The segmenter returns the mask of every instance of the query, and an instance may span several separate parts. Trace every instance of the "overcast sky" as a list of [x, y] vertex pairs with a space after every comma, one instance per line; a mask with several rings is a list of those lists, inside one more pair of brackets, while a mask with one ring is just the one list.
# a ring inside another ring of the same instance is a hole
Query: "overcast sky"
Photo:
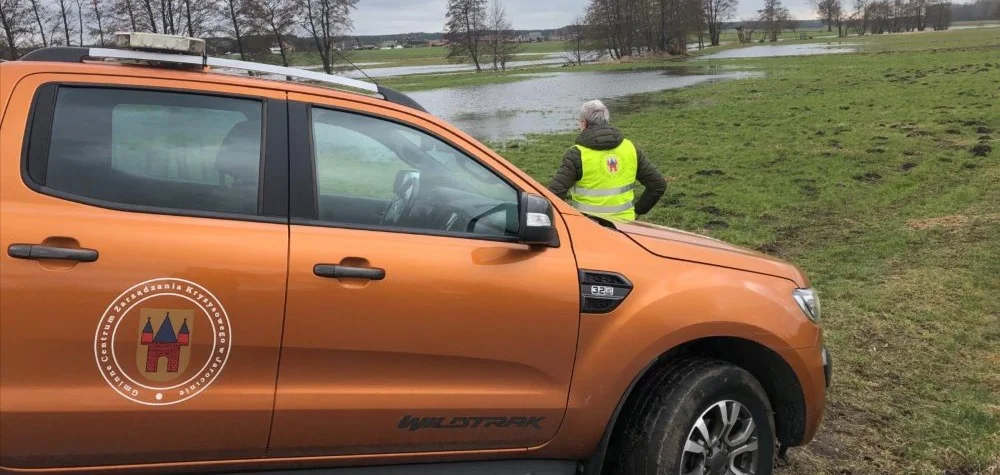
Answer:
[[[414, 32], [438, 32], [443, 31], [447, 0], [359, 0], [357, 8], [353, 15], [355, 35], [368, 35], [391, 34]], [[569, 24], [574, 16], [583, 12], [589, 0], [501, 0], [505, 6], [515, 29], [535, 29], [558, 28]], [[797, 19], [812, 19], [814, 15], [808, 0], [783, 0], [785, 4]], [[764, 0], [740, 0], [739, 17], [748, 16], [761, 7]]]

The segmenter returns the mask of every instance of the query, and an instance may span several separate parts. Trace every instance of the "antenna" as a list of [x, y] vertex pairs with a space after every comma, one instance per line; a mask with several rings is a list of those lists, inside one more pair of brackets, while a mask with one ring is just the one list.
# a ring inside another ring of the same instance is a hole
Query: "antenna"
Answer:
[[337, 53], [344, 60], [358, 71], [362, 73], [366, 78], [377, 86], [380, 84], [372, 78], [363, 70], [357, 66], [352, 62], [345, 55], [335, 48], [332, 50]]

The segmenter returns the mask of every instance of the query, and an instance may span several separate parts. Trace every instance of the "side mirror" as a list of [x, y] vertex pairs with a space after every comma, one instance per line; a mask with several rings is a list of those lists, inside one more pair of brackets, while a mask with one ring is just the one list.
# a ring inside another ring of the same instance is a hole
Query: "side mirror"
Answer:
[[520, 197], [519, 242], [535, 246], [559, 247], [560, 243], [554, 224], [554, 211], [550, 202], [541, 196], [526, 193], [522, 193]]

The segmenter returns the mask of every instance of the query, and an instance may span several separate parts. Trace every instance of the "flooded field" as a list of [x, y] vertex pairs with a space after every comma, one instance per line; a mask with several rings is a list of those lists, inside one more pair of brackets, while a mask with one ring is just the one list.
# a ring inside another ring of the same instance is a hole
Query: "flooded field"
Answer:
[[[433, 65], [382, 67], [366, 69], [364, 73], [373, 78], [380, 78], [421, 74], [446, 73], [475, 71], [475, 66], [471, 64], [436, 64]], [[517, 60], [506, 63], [508, 69], [521, 67], [536, 66], [557, 66], [567, 62], [562, 53], [554, 53], [537, 60]], [[337, 74], [353, 78], [365, 78], [364, 74], [356, 70], [345, 70]], [[483, 65], [483, 69], [492, 68], [492, 62], [488, 65]], [[364, 64], [356, 64], [364, 69]], [[319, 65], [318, 69], [323, 68]]]
[[638, 94], [684, 87], [715, 80], [729, 80], [749, 77], [759, 74], [751, 71], [722, 70], [717, 68], [677, 68], [667, 71], [633, 72], [557, 72], [531, 75], [531, 79], [511, 83], [439, 89], [408, 94], [435, 115], [443, 118], [480, 140], [497, 141], [521, 137], [530, 134], [573, 130], [576, 125], [576, 112], [584, 101], [597, 98], [607, 100]]
[[[714, 66], [695, 67], [691, 66], [666, 68], [659, 71], [621, 72], [579, 72], [556, 69], [567, 61], [567, 53], [555, 52], [534, 60], [516, 60], [508, 63], [508, 69], [530, 66], [552, 66], [552, 72], [522, 74], [520, 81], [492, 84], [447, 87], [408, 93], [434, 115], [441, 117], [477, 138], [486, 141], [501, 141], [522, 138], [526, 135], [574, 130], [577, 124], [576, 113], [581, 103], [594, 98], [613, 101], [639, 94], [686, 87], [710, 81], [741, 79], [761, 74], [752, 71]], [[687, 62], [697, 64], [708, 59], [754, 58], [845, 53], [857, 51], [857, 44], [841, 42], [755, 45], [732, 49], [692, 59]], [[363, 62], [358, 64], [368, 76], [375, 79], [425, 74], [440, 77], [476, 70], [472, 64], [444, 64], [393, 66], [385, 63]], [[359, 79], [366, 77], [360, 70], [338, 72], [338, 74]], [[697, 50], [698, 44], [689, 44], [689, 51]]]
[[702, 56], [698, 59], [719, 59], [752, 58], [788, 56], [819, 55], [825, 54], [848, 53], [857, 52], [856, 44], [836, 42], [835, 43], [815, 44], [762, 45], [745, 47], [723, 51], [708, 55]]

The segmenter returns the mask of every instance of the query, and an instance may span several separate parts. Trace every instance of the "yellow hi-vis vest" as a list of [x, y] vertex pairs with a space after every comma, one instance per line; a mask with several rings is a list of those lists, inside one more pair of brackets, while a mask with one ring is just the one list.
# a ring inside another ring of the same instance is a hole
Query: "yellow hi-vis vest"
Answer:
[[624, 140], [617, 148], [609, 150], [595, 150], [579, 145], [574, 145], [581, 151], [582, 177], [570, 191], [570, 204], [582, 212], [599, 216], [610, 220], [629, 221], [636, 219], [634, 208], [634, 191], [638, 160], [638, 153], [630, 140]]

